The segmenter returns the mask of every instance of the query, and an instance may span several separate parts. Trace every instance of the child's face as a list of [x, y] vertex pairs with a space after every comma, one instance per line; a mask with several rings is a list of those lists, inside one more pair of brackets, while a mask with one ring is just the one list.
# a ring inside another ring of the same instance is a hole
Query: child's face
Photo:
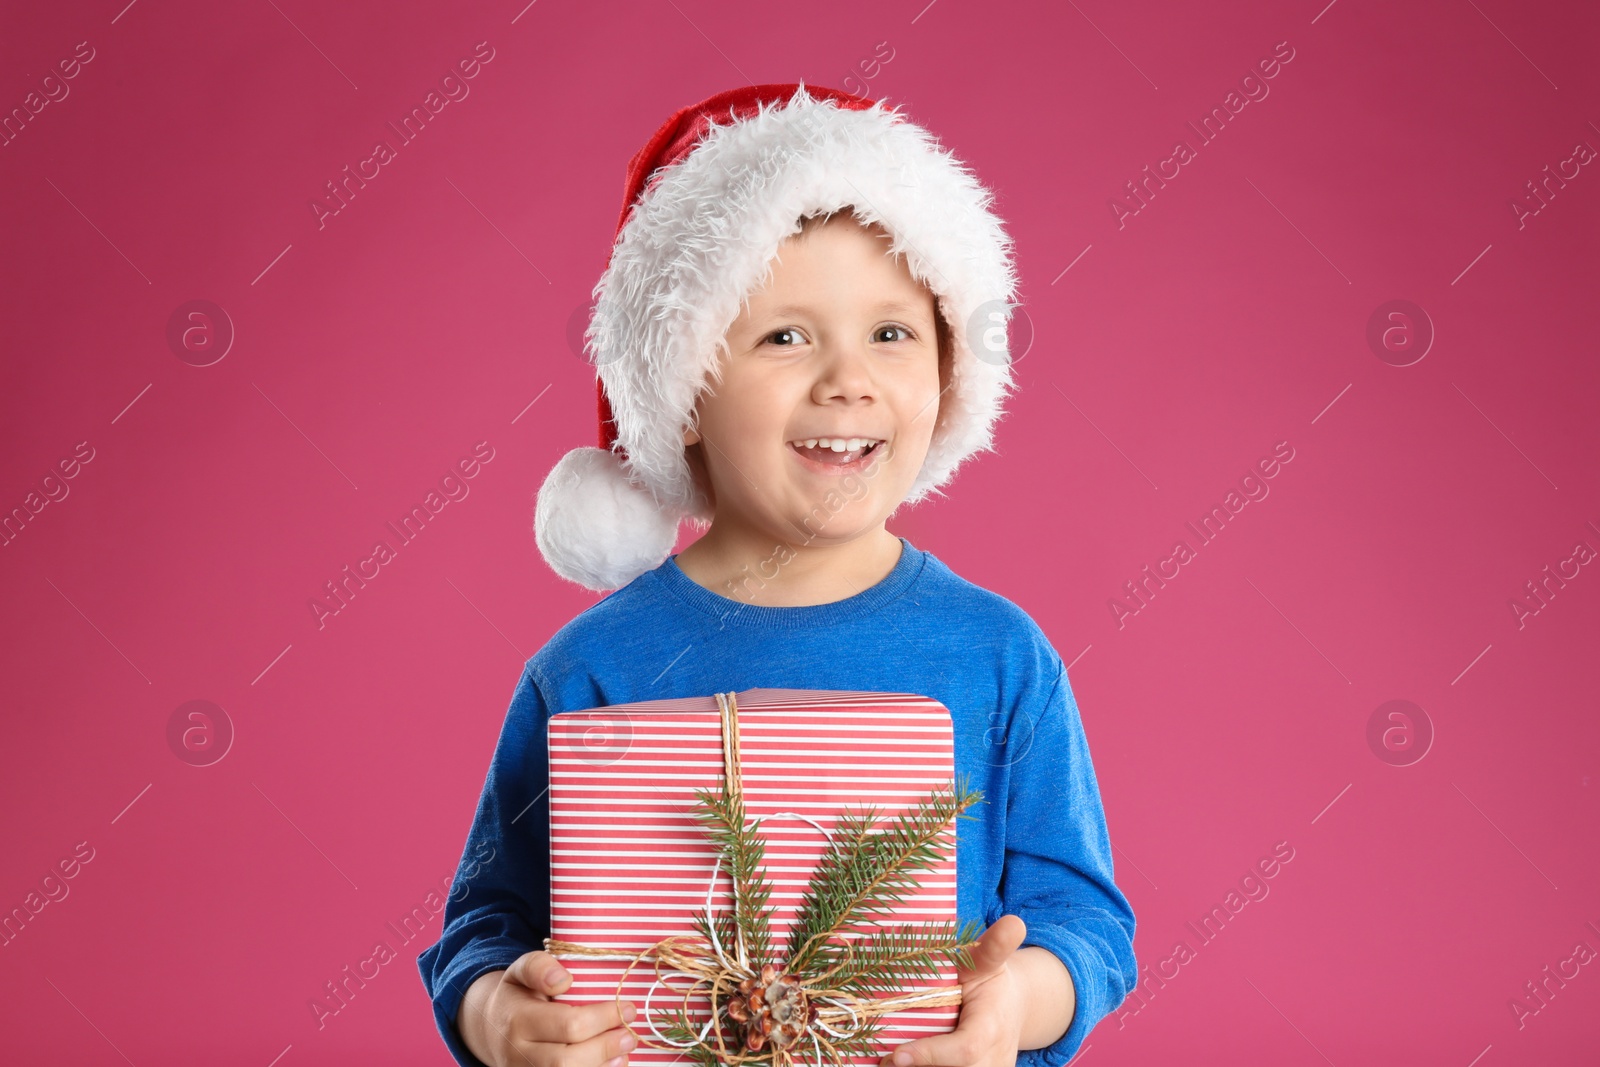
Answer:
[[[939, 412], [942, 383], [934, 298], [889, 251], [889, 239], [879, 231], [864, 229], [847, 210], [781, 244], [768, 286], [752, 294], [726, 336], [729, 351], [721, 364], [721, 381], [710, 381], [696, 403], [696, 429], [685, 431], [685, 445], [697, 443], [715, 504], [715, 522], [789, 543], [842, 543], [879, 528], [907, 495], [925, 459]], [[844, 438], [847, 450], [820, 455], [805, 442], [821, 438]], [[848, 448], [850, 437], [882, 442], [872, 449]]]

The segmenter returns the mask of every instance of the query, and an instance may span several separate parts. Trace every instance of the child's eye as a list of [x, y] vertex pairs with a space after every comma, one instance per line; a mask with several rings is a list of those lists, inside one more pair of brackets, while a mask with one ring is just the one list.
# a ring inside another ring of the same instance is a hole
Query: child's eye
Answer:
[[[803, 343], [803, 335], [795, 328], [784, 328], [767, 335], [766, 342], [785, 347], [791, 347], [798, 344]], [[786, 341], [777, 339], [789, 337], [794, 339]]]
[[[911, 332], [908, 328], [895, 324], [891, 324], [880, 327], [875, 333], [875, 338], [879, 340], [887, 340], [891, 341], [904, 339], [908, 339], [912, 336]], [[905, 336], [901, 338], [892, 337], [885, 338], [881, 335], [887, 331], [898, 331]]]

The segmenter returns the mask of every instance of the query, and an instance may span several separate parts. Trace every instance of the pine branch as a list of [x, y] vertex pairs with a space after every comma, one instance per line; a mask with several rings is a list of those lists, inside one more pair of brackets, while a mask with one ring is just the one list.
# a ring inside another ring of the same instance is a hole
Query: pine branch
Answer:
[[720, 945], [725, 954], [736, 954], [736, 944], [737, 926], [733, 916], [728, 910], [722, 910], [715, 913], [714, 920], [709, 920], [703, 911], [693, 912], [692, 921], [694, 931], [710, 945]]
[[878, 1019], [871, 1019], [862, 1023], [860, 1028], [851, 1038], [841, 1039], [831, 1039], [835, 1053], [834, 1062], [842, 1065], [848, 1063], [848, 1057], [865, 1055], [876, 1058], [879, 1052], [878, 1039], [885, 1025]]
[[848, 866], [859, 853], [877, 820], [877, 810], [869, 805], [855, 811], [845, 810], [840, 813], [830, 842], [815, 866], [795, 922], [791, 929], [787, 967], [796, 971], [804, 961], [795, 959], [801, 948], [815, 939], [819, 945], [834, 928], [829, 918], [833, 911], [825, 905], [837, 894], [833, 887], [843, 884], [848, 878]]
[[969, 947], [977, 942], [979, 925], [970, 921], [959, 932], [954, 921], [939, 923], [909, 924], [881, 927], [875, 932], [837, 944], [831, 944], [818, 960], [817, 969], [829, 975], [824, 981], [829, 988], [860, 996], [897, 991], [910, 977], [937, 978], [944, 963], [966, 968], [971, 966]]
[[[693, 813], [710, 839], [718, 848], [732, 880], [734, 901], [734, 916], [752, 967], [756, 968], [771, 958], [771, 938], [768, 905], [771, 889], [764, 870], [765, 855], [763, 839], [747, 823], [741, 793], [716, 793], [706, 790], [696, 790], [697, 808]], [[723, 950], [736, 957], [737, 945], [724, 941]]]
[[[840, 814], [828, 846], [815, 869], [791, 935], [784, 970], [793, 975], [816, 974], [818, 987], [843, 996], [873, 997], [877, 991], [898, 991], [909, 979], [937, 976], [944, 962], [970, 967], [969, 946], [977, 941], [978, 927], [970, 922], [958, 933], [953, 922], [886, 926], [850, 939], [840, 936], [876, 916], [890, 916], [916, 884], [916, 875], [935, 866], [943, 857], [945, 831], [982, 797], [959, 779], [879, 826], [877, 809], [867, 806]], [[711, 915], [696, 911], [692, 922], [697, 933], [735, 959], [742, 941], [751, 972], [772, 961], [769, 903], [772, 888], [766, 877], [764, 841], [748, 823], [741, 794], [698, 790], [693, 814], [717, 849], [732, 881], [734, 907]], [[851, 1038], [830, 1041], [822, 1050], [828, 1060], [843, 1067], [852, 1056], [876, 1054], [876, 1041], [883, 1027], [878, 1019], [862, 1019]], [[681, 1012], [672, 1032], [674, 1040], [691, 1041], [699, 1032]], [[786, 1061], [793, 1054], [774, 1049], [750, 1059], [750, 1064]], [[715, 1064], [715, 1052], [691, 1047], [690, 1056], [705, 1067]], [[740, 1028], [719, 1003], [717, 1029]]]
[[[675, 1010], [673, 1022], [661, 1028], [665, 1037], [671, 1042], [684, 1043], [699, 1040], [699, 1029], [693, 1026], [681, 1007]], [[688, 1056], [701, 1067], [720, 1067], [714, 1046], [709, 1048], [702, 1044], [679, 1049], [680, 1054]]]
[[788, 970], [802, 973], [833, 936], [875, 915], [889, 915], [916, 884], [915, 875], [934, 866], [941, 858], [941, 839], [952, 822], [982, 797], [980, 792], [968, 790], [962, 780], [945, 789], [936, 790], [913, 808], [903, 812], [885, 828], [875, 827], [872, 809], [841, 816], [833, 838], [813, 874], [790, 940]]

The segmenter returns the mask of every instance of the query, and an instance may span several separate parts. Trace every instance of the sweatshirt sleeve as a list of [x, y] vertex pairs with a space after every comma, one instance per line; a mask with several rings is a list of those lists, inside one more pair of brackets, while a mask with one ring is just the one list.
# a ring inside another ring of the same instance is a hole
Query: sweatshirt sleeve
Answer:
[[496, 747], [446, 907], [440, 939], [418, 956], [419, 970], [433, 1006], [436, 1024], [451, 1054], [462, 1067], [484, 1067], [462, 1041], [455, 1019], [467, 988], [484, 973], [505, 968], [527, 952], [540, 949], [549, 931], [548, 871], [548, 760], [546, 730], [547, 707], [531, 667], [526, 664], [515, 691]]
[[1114, 881], [1112, 855], [1104, 810], [1079, 712], [1063, 666], [1035, 723], [1028, 751], [1011, 767], [1012, 777], [1008, 801], [1006, 857], [1000, 892], [1004, 912], [1019, 915], [1028, 926], [1024, 944], [1044, 947], [1060, 958], [1070, 974], [1076, 997], [1075, 1015], [1063, 1036], [1046, 1048], [1019, 1052], [1018, 1067], [1058, 1067], [1074, 1056], [1096, 1023], [1121, 1003], [1139, 977], [1133, 948], [1135, 920], [1130, 903]]

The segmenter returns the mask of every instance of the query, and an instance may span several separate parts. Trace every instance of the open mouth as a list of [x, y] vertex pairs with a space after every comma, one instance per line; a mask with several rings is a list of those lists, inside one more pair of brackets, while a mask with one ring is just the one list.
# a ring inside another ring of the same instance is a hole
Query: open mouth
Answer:
[[858, 465], [878, 452], [885, 440], [857, 437], [825, 437], [787, 442], [789, 447], [806, 460], [826, 467], [845, 468]]

